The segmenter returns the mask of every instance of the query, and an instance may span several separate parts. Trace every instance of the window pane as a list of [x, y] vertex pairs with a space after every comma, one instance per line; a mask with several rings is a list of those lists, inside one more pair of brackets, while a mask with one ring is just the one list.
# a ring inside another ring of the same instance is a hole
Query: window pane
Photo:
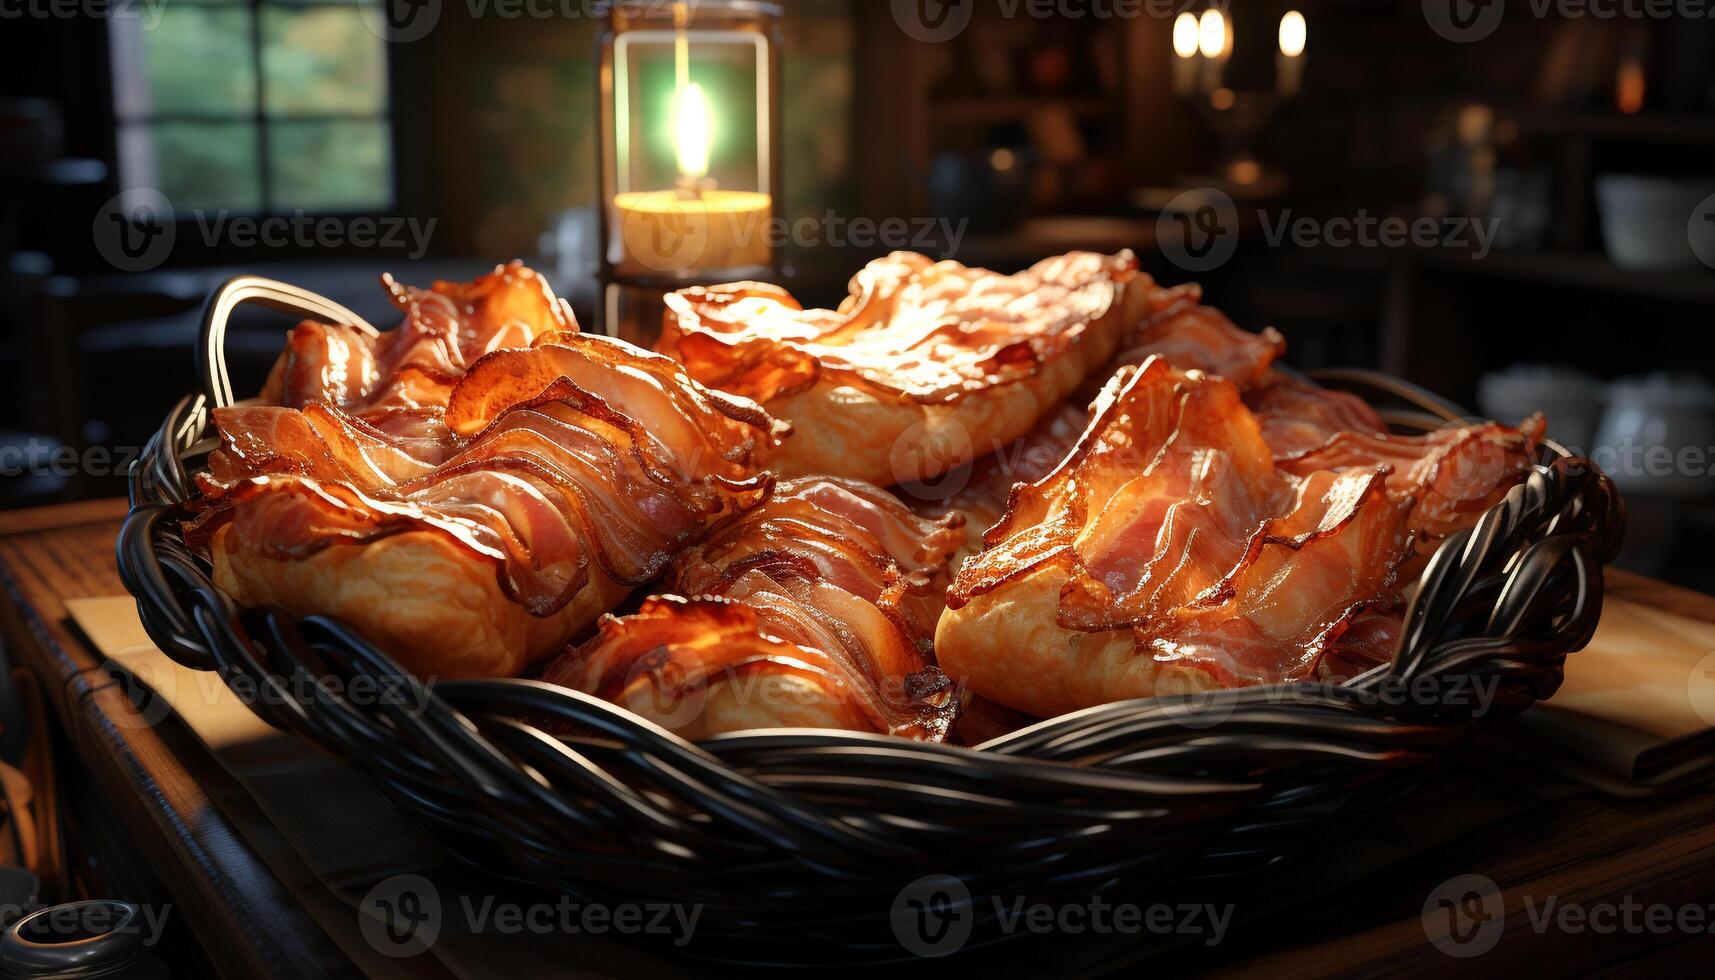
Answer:
[[167, 4], [160, 8], [159, 23], [149, 30], [141, 29], [141, 18], [115, 18], [112, 32], [115, 98], [120, 117], [127, 119], [158, 113], [254, 113], [256, 82], [250, 34], [253, 14], [249, 9]]
[[294, 8], [270, 4], [263, 7], [265, 94], [265, 109], [272, 114], [311, 113], [385, 113], [387, 102], [384, 41], [366, 27], [355, 5], [328, 7]]
[[172, 122], [121, 126], [119, 136], [121, 172], [128, 186], [155, 188], [167, 197], [181, 220], [188, 219], [190, 208], [258, 210], [262, 207], [256, 127], [253, 123], [205, 123]]
[[270, 123], [269, 133], [271, 177], [270, 204], [275, 211], [286, 211], [296, 208], [328, 210], [386, 209], [392, 204], [391, 157], [388, 126], [385, 122], [341, 121], [336, 122]]

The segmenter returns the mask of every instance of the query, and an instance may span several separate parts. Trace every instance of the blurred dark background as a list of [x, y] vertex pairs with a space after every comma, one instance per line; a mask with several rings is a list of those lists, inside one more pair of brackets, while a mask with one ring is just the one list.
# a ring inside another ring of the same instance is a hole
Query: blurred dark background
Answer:
[[[849, 275], [889, 243], [829, 242], [830, 218], [946, 219], [921, 250], [1007, 271], [1069, 248], [1137, 249], [1147, 270], [1166, 283], [1195, 279], [1241, 326], [1281, 328], [1297, 366], [1375, 365], [1508, 421], [1540, 406], [1563, 442], [1610, 449], [1635, 505], [1631, 566], [1715, 589], [1701, 556], [1715, 535], [1715, 346], [1704, 340], [1715, 312], [1715, 24], [1701, 5], [1368, 0], [1229, 3], [1220, 77], [1175, 55], [1175, 18], [1209, 5], [1146, 0], [786, 0], [782, 215], [822, 222], [820, 236], [788, 247], [789, 285], [808, 303], [837, 303]], [[596, 5], [572, 0], [534, 5], [429, 0], [439, 19], [420, 40], [389, 44], [370, 28], [380, 8], [346, 0], [138, 0], [132, 7], [21, 5], [0, 26], [0, 508], [123, 492], [119, 471], [173, 400], [193, 386], [190, 345], [202, 296], [235, 271], [260, 272], [320, 290], [385, 326], [396, 321], [375, 281], [386, 270], [412, 282], [468, 276], [517, 256], [546, 271], [587, 321], [592, 309]], [[1231, 258], [1202, 269], [1160, 239], [1166, 210], [1190, 188], [1232, 200]], [[115, 196], [144, 187], [165, 200], [171, 247], [116, 237]], [[233, 352], [242, 384], [256, 384], [278, 350], [283, 323], [261, 316], [238, 333]], [[210, 216], [298, 215], [302, 233], [256, 242]], [[1280, 24], [1289, 8], [1302, 12], [1309, 40], [1297, 58], [1282, 54]], [[947, 41], [923, 41], [923, 20], [969, 14], [969, 24]], [[1417, 240], [1386, 239], [1384, 218], [1426, 222]], [[319, 218], [336, 219], [336, 236], [312, 233]]]

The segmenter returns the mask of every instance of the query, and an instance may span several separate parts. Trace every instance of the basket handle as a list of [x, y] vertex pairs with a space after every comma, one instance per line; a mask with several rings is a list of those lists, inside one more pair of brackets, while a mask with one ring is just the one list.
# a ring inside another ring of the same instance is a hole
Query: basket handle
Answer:
[[1360, 386], [1384, 393], [1445, 422], [1453, 422], [1472, 419], [1472, 415], [1456, 403], [1420, 386], [1378, 371], [1360, 368], [1327, 368], [1303, 372], [1304, 376], [1315, 382], [1341, 388]]
[[249, 303], [290, 315], [333, 325], [348, 325], [370, 336], [378, 335], [376, 328], [341, 304], [306, 289], [259, 276], [241, 275], [228, 280], [211, 294], [204, 307], [197, 353], [197, 371], [212, 408], [227, 407], [235, 402], [225, 355], [225, 340], [229, 318], [238, 306]]

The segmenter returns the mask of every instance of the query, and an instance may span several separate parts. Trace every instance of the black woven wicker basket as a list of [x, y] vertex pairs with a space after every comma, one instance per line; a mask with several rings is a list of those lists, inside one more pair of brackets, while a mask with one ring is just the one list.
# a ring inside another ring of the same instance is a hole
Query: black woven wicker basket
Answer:
[[[185, 546], [178, 522], [211, 439], [208, 409], [233, 399], [220, 353], [226, 317], [238, 302], [256, 302], [306, 318], [357, 321], [347, 310], [281, 284], [243, 278], [210, 299], [200, 360], [206, 391], [175, 406], [131, 474], [131, 513], [118, 542], [119, 570], [155, 643], [184, 666], [216, 672], [270, 724], [298, 734], [362, 772], [387, 798], [467, 862], [584, 902], [700, 904], [693, 954], [735, 961], [789, 963], [888, 961], [911, 956], [899, 916], [913, 914], [911, 885], [932, 874], [959, 879], [946, 912], [970, 928], [965, 951], [1013, 937], [996, 912], [1020, 899], [1037, 902], [1186, 900], [1231, 892], [1328, 830], [1329, 821], [1395, 797], [1484, 723], [1519, 712], [1558, 688], [1565, 656], [1590, 640], [1601, 612], [1602, 566], [1617, 550], [1623, 519], [1617, 492], [1597, 468], [1550, 443], [1530, 475], [1472, 529], [1447, 539], [1421, 577], [1394, 660], [1341, 685], [1308, 683], [1112, 703], [1045, 721], [978, 747], [929, 744], [871, 734], [793, 730], [732, 734], [692, 744], [623, 709], [579, 693], [527, 679], [421, 683], [353, 630], [335, 620], [240, 606], [212, 584], [208, 562]], [[1324, 383], [1375, 388], [1407, 409], [1386, 415], [1399, 428], [1433, 427], [1458, 413], [1435, 397], [1379, 374], [1344, 371], [1318, 375]], [[357, 702], [358, 678], [401, 694]], [[552, 737], [540, 729], [548, 719], [585, 735]], [[1480, 682], [1493, 698], [1457, 697]]]

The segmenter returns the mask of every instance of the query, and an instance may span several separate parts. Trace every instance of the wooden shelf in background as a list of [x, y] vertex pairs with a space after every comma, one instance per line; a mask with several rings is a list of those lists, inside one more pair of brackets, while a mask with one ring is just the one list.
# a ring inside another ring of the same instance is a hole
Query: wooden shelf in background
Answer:
[[1593, 253], [1534, 252], [1494, 252], [1479, 260], [1447, 250], [1423, 250], [1413, 253], [1412, 260], [1421, 266], [1523, 283], [1564, 287], [1620, 295], [1704, 305], [1715, 305], [1715, 270], [1647, 271], [1625, 269], [1604, 255]]
[[1704, 115], [1643, 112], [1630, 116], [1616, 111], [1520, 109], [1504, 116], [1517, 122], [1521, 135], [1608, 142], [1657, 144], [1677, 146], [1715, 146], [1715, 125]]

